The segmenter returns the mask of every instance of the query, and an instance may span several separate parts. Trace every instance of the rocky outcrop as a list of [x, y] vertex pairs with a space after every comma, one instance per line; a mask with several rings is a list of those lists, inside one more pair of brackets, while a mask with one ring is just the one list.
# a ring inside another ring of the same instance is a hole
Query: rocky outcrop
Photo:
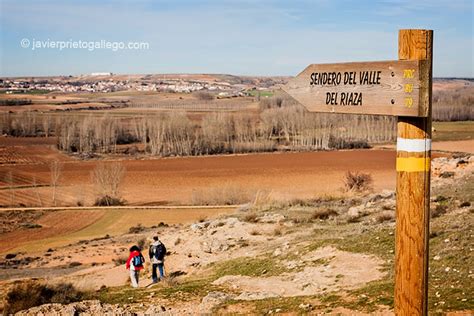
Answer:
[[162, 306], [151, 305], [143, 312], [132, 311], [128, 305], [121, 306], [117, 304], [103, 304], [97, 300], [90, 300], [86, 301], [77, 302], [66, 305], [58, 304], [46, 304], [16, 313], [17, 316], [45, 316], [50, 315], [73, 316], [79, 315], [84, 316], [106, 315], [111, 316], [138, 316], [166, 314], [166, 309]]

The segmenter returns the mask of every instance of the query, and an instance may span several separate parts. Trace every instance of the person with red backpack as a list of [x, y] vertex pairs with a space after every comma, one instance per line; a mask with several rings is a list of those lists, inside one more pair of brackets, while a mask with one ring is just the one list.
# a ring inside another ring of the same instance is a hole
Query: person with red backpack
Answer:
[[130, 254], [126, 262], [126, 268], [131, 271], [130, 272], [130, 276], [132, 287], [136, 288], [138, 287], [139, 277], [139, 271], [143, 269], [145, 260], [138, 246], [135, 245], [130, 248]]

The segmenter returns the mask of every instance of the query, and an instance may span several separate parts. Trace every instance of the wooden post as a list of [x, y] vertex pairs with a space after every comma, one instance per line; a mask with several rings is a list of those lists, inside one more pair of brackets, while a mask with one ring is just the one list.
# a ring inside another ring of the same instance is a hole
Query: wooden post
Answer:
[[[432, 50], [433, 30], [399, 30], [399, 60], [423, 60], [428, 63], [427, 68], [427, 73], [418, 75], [425, 76], [427, 87], [425, 94], [419, 97], [425, 99], [426, 105], [425, 109], [427, 117], [398, 117], [397, 162], [396, 243], [395, 282], [395, 315], [427, 315], [428, 263], [429, 224], [431, 139]], [[408, 70], [407, 76], [411, 74]]]

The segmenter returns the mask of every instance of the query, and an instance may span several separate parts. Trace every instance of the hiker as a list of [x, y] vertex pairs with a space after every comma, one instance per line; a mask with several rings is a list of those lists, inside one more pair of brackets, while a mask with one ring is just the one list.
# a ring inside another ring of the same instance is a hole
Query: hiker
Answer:
[[149, 249], [149, 257], [152, 264], [152, 282], [157, 284], [158, 280], [157, 273], [157, 267], [160, 274], [160, 280], [164, 278], [164, 258], [166, 254], [166, 248], [164, 244], [159, 240], [158, 236], [154, 236], [153, 241]]
[[130, 254], [126, 262], [126, 268], [130, 270], [130, 276], [132, 287], [136, 288], [138, 287], [139, 277], [139, 271], [143, 269], [143, 265], [145, 261], [145, 260], [138, 246], [135, 245], [130, 248]]

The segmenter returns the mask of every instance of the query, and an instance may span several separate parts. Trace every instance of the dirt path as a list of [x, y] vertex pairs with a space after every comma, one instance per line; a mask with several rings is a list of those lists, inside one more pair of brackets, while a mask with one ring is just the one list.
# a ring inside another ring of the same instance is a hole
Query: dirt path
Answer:
[[[356, 288], [371, 281], [377, 280], [385, 276], [380, 270], [383, 261], [377, 257], [361, 254], [341, 251], [333, 247], [324, 247], [305, 255], [299, 262], [306, 267], [301, 271], [285, 273], [278, 276], [266, 277], [255, 277], [228, 275], [220, 278], [213, 282], [213, 284], [231, 286], [233, 290], [237, 290], [242, 293], [235, 299], [242, 300], [252, 300], [261, 298], [278, 297], [288, 297], [319, 294], [321, 293]], [[326, 260], [326, 265], [311, 265], [319, 260]]]

